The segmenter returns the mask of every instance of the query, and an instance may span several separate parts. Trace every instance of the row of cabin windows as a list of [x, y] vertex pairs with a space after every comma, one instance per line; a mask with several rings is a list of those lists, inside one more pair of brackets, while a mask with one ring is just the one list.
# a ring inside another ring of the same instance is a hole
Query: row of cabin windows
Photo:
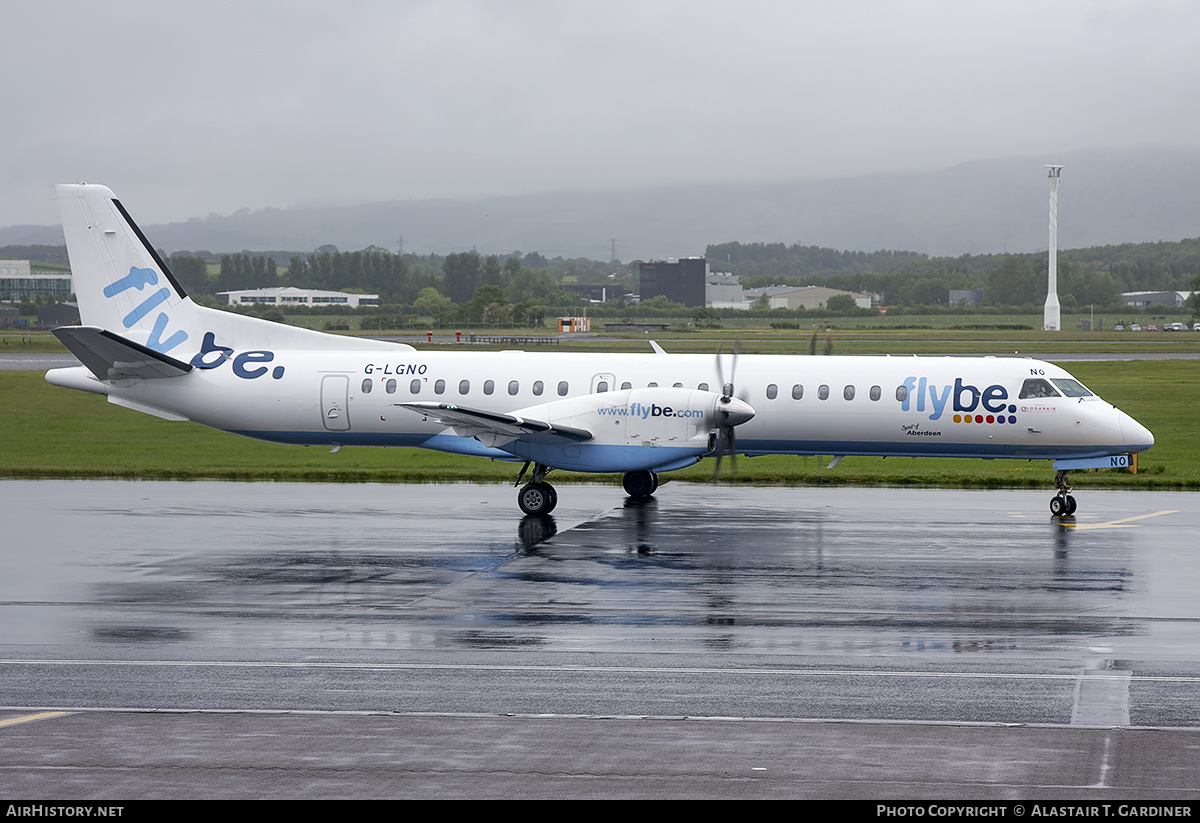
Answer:
[[[852, 385], [845, 385], [841, 394], [845, 400], [850, 401], [856, 397], [856, 388]], [[798, 401], [804, 397], [804, 386], [796, 383], [791, 389], [791, 398]], [[397, 389], [397, 379], [389, 378], [382, 384], [387, 394], [394, 394]], [[831, 394], [829, 385], [821, 384], [816, 391], [818, 399], [827, 400]], [[424, 382], [420, 379], [412, 379], [409, 390], [412, 395], [420, 394]], [[433, 385], [434, 393], [440, 395], [445, 393], [447, 385], [445, 379], [437, 379]], [[778, 396], [778, 384], [769, 384], [766, 388], [766, 398], [774, 401]], [[544, 393], [545, 383], [539, 380], [532, 383], [532, 394], [539, 397]], [[483, 382], [483, 395], [493, 395], [495, 390], [495, 381], [490, 379]], [[873, 402], [881, 399], [882, 391], [879, 385], [870, 387], [869, 396]], [[470, 391], [470, 380], [464, 379], [458, 383], [459, 395], [467, 395]], [[507, 384], [507, 394], [514, 396], [519, 393], [519, 381], [513, 380]], [[557, 395], [566, 396], [569, 391], [569, 381], [560, 381], [557, 385]], [[373, 380], [365, 377], [360, 388], [363, 394], [369, 394], [373, 388]], [[907, 397], [907, 387], [902, 385], [896, 389], [896, 399], [903, 402]], [[597, 392], [601, 393], [609, 391], [607, 381], [600, 381], [597, 385]], [[724, 395], [732, 395], [735, 387], [731, 384], [725, 384], [721, 387]], [[696, 387], [702, 391], [709, 391], [709, 383], [701, 383]], [[627, 381], [621, 384], [621, 390], [632, 389], [632, 384]], [[683, 388], [683, 383], [673, 383], [673, 388]], [[647, 387], [653, 388], [659, 385], [652, 381]]]
[[[424, 380], [414, 378], [410, 383], [409, 392], [414, 395], [421, 393]], [[384, 391], [389, 394], [394, 394], [397, 389], [397, 381], [392, 377], [383, 382]], [[447, 386], [445, 379], [438, 379], [433, 384], [435, 394], [444, 394]], [[460, 395], [467, 395], [470, 391], [470, 380], [464, 379], [458, 383], [458, 391]], [[483, 382], [483, 394], [492, 395], [495, 391], [495, 381], [490, 379]], [[535, 381], [532, 385], [532, 393], [536, 396], [540, 396], [544, 393], [545, 385], [543, 381]], [[361, 390], [363, 394], [370, 394], [373, 388], [373, 379], [365, 378], [362, 383]], [[515, 396], [519, 391], [519, 381], [513, 380], [508, 383], [507, 394]], [[558, 396], [566, 396], [569, 390], [569, 385], [567, 381], [560, 381], [557, 387]]]

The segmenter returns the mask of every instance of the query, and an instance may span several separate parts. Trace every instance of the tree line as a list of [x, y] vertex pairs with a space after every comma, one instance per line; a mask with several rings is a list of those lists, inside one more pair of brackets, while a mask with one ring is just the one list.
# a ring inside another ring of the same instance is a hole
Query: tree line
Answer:
[[[1041, 307], [1046, 296], [1047, 253], [969, 255], [933, 258], [913, 252], [833, 253], [828, 249], [800, 245], [727, 243], [708, 247], [711, 260], [724, 255], [727, 261], [722, 267], [740, 276], [744, 287], [763, 287], [773, 285], [822, 285], [880, 295], [885, 306], [949, 306], [949, 291], [983, 289], [983, 305], [1024, 309]], [[1061, 305], [1067, 310], [1091, 305], [1100, 308], [1119, 308], [1121, 292], [1191, 290], [1200, 275], [1200, 238], [1183, 241], [1110, 245], [1058, 252], [1058, 286]]]
[[[279, 252], [213, 254], [207, 251], [161, 254], [181, 286], [196, 299], [216, 305], [219, 292], [279, 286], [378, 294], [380, 306], [376, 312], [394, 318], [416, 315], [452, 322], [539, 323], [549, 311], [569, 313], [585, 307], [585, 301], [563, 289], [563, 284], [612, 284], [614, 276], [637, 271], [638, 262], [547, 258], [535, 252], [485, 256], [473, 251], [436, 255], [397, 254], [378, 246], [347, 252], [325, 245], [311, 253]], [[744, 287], [821, 285], [880, 295], [882, 305], [911, 309], [950, 309], [950, 290], [981, 289], [986, 307], [1038, 311], [1045, 299], [1046, 253], [933, 257], [910, 251], [844, 251], [800, 244], [727, 242], [708, 246], [706, 253], [714, 270], [736, 273]], [[1113, 245], [1059, 251], [1059, 299], [1066, 312], [1093, 305], [1096, 309], [1118, 309], [1122, 291], [1200, 289], [1200, 238], [1180, 241]], [[67, 261], [64, 246], [9, 246], [0, 249], [0, 257], [26, 258], [58, 266]], [[643, 307], [588, 306], [591, 315], [649, 316], [645, 312], [681, 312], [684, 307], [649, 303]], [[624, 280], [637, 292], [636, 280]]]

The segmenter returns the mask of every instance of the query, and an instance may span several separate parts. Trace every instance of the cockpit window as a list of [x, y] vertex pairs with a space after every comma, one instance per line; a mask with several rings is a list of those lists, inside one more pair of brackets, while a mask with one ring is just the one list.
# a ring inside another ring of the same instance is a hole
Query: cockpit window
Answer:
[[1053, 388], [1047, 380], [1039, 378], [1029, 378], [1024, 381], [1019, 397], [1021, 399], [1059, 397], [1059, 393]]
[[1070, 397], [1089, 397], [1094, 395], [1076, 380], [1068, 378], [1051, 378], [1052, 381], [1065, 396]]

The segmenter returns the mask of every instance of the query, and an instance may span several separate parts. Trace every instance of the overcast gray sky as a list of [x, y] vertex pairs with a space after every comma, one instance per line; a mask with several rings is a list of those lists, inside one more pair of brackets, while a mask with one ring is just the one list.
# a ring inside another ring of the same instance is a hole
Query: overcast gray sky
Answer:
[[1187, 0], [936, 0], [742, 1], [380, 0], [237, 2], [10, 0], [2, 5], [3, 128], [0, 132], [0, 225], [58, 222], [50, 188], [55, 182], [93, 181], [111, 186], [141, 223], [157, 223], [265, 206], [439, 197], [466, 198], [572, 188], [604, 188], [687, 182], [784, 180], [946, 167], [969, 160], [1020, 155], [1042, 156], [1097, 146], [1195, 146], [1200, 138], [1200, 4]]

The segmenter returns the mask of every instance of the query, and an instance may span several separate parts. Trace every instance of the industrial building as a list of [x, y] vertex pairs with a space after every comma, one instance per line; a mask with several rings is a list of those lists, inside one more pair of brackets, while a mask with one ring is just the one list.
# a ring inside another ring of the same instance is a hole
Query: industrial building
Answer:
[[652, 261], [640, 264], [639, 277], [640, 281], [639, 290], [640, 299], [644, 301], [660, 296], [689, 307], [704, 307], [706, 282], [709, 271], [707, 261], [700, 257], [690, 257], [677, 259], [671, 258], [665, 261]]
[[1193, 292], [1189, 291], [1137, 291], [1121, 294], [1121, 301], [1123, 306], [1138, 308], [1158, 305], [1178, 308], [1186, 304]]
[[769, 308], [806, 309], [816, 309], [825, 308], [830, 298], [840, 295], [849, 295], [854, 298], [856, 305], [860, 308], [870, 308], [872, 304], [872, 295], [831, 288], [823, 286], [789, 287], [776, 286], [765, 289], [754, 289], [744, 291], [748, 308], [765, 296]]
[[57, 301], [66, 300], [74, 291], [72, 278], [69, 273], [32, 273], [30, 260], [19, 260], [5, 259], [0, 261], [0, 300], [15, 301], [24, 299], [33, 300], [40, 296]]
[[268, 304], [283, 306], [313, 306], [342, 305], [352, 308], [379, 305], [379, 294], [359, 294], [329, 291], [300, 289], [293, 287], [274, 287], [268, 288], [220, 292], [219, 294], [226, 297], [229, 305]]

